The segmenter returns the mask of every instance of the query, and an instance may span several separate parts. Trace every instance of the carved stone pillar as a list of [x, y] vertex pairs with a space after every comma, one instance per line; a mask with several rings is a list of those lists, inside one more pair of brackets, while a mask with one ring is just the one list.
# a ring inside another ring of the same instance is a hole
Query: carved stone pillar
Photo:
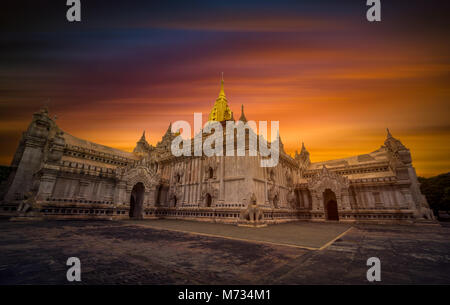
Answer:
[[155, 186], [151, 189], [150, 189], [146, 195], [146, 200], [147, 206], [152, 207], [156, 206], [155, 205], [156, 193], [156, 186]]
[[[268, 193], [268, 189], [267, 174], [267, 170], [268, 169], [264, 168], [264, 184], [265, 200], [265, 204], [266, 206], [270, 206], [269, 198]], [[262, 160], [258, 160], [259, 162]]]
[[52, 172], [48, 172], [43, 174], [40, 178], [40, 182], [38, 191], [36, 199], [38, 201], [45, 201], [48, 199], [47, 198], [51, 197], [53, 192], [54, 186], [56, 182], [56, 173]]
[[150, 193], [151, 192], [147, 190], [144, 192], [143, 205], [145, 207], [149, 206]]
[[307, 195], [308, 191], [303, 191], [302, 190], [301, 195], [303, 199], [303, 203], [304, 203], [303, 207], [307, 209], [311, 209], [312, 208], [311, 203], [310, 201], [309, 203], [308, 193]]
[[87, 192], [87, 190], [90, 184], [89, 181], [84, 180], [80, 180], [79, 183], [78, 193], [76, 195], [77, 199], [82, 199], [80, 200], [88, 199], [86, 198]]
[[405, 199], [405, 203], [408, 207], [409, 209], [414, 210], [416, 209], [416, 207], [413, 200], [411, 193], [409, 189], [405, 187], [406, 188], [402, 188], [401, 191]]
[[[347, 210], [351, 210], [350, 197], [349, 199], [350, 194], [349, 193], [349, 189], [343, 189], [341, 192], [341, 202], [342, 206], [341, 209]], [[339, 208], [339, 205], [338, 206]]]
[[226, 157], [222, 156], [220, 158], [220, 174], [219, 193], [219, 199], [220, 203], [223, 203], [224, 201], [225, 196], [224, 191], [224, 185], [225, 167], [225, 158]]
[[312, 210], [315, 211], [323, 210], [323, 200], [321, 195], [316, 192], [313, 192], [312, 195]]
[[197, 194], [197, 204], [198, 206], [202, 206], [202, 200], [201, 196], [203, 181], [203, 160], [202, 158], [198, 158], [198, 169], [197, 167], [198, 172], [197, 181], [198, 185]]

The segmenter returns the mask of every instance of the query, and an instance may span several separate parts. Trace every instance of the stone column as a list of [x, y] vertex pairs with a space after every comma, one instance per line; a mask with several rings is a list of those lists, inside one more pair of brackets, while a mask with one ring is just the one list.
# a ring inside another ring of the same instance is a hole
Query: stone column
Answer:
[[410, 190], [406, 187], [403, 187], [401, 190], [402, 194], [403, 194], [405, 199], [405, 203], [407, 204], [409, 209], [414, 210], [416, 209], [416, 207], [413, 200]]
[[201, 195], [203, 180], [203, 160], [202, 158], [198, 158], [198, 183], [197, 198], [197, 202], [198, 206], [201, 206]]
[[148, 206], [154, 207], [156, 204], [156, 203], [157, 185], [154, 185], [149, 191], [148, 198], [147, 200]]
[[220, 168], [221, 166], [220, 175], [220, 179], [219, 194], [219, 198], [221, 203], [223, 203], [225, 195], [224, 192], [224, 185], [225, 167], [225, 158], [226, 157], [222, 156], [220, 158], [221, 163]]
[[318, 193], [314, 191], [312, 194], [312, 201], [311, 206], [312, 204], [312, 210], [315, 211], [319, 211], [321, 207], [321, 198], [320, 194], [316, 194]]
[[191, 190], [192, 172], [192, 160], [188, 160], [187, 163], [187, 169], [188, 169], [186, 173], [187, 177], [187, 183], [185, 187], [186, 189], [186, 197], [185, 202], [188, 204], [192, 203], [191, 202], [191, 194], [192, 190]]
[[342, 208], [346, 210], [351, 210], [351, 208], [349, 196], [349, 189], [344, 189], [343, 191], [342, 189], [341, 198]]
[[38, 201], [47, 201], [47, 198], [51, 197], [53, 192], [54, 187], [56, 182], [56, 172], [46, 172], [45, 174], [44, 172], [40, 178], [40, 182], [38, 191], [36, 199]]
[[144, 191], [143, 206], [144, 208], [149, 206], [150, 204], [149, 205], [150, 198], [152, 194], [152, 192], [151, 191], [146, 189], [145, 193]]
[[[268, 190], [267, 173], [267, 168], [263, 168], [264, 176], [264, 184], [265, 200], [265, 204], [266, 206], [270, 206], [270, 204], [268, 196]], [[259, 154], [258, 162], [260, 163], [261, 161], [261, 157]]]
[[362, 203], [363, 208], [367, 209], [368, 207], [368, 206], [365, 196], [365, 187], [361, 186], [360, 188], [360, 192], [359, 192], [361, 200], [361, 205]]
[[395, 186], [393, 185], [390, 186], [391, 203], [392, 201], [391, 208], [399, 209], [398, 208], [398, 202], [396, 192]]
[[304, 191], [302, 191], [301, 194], [303, 198], [302, 197], [304, 204], [304, 208], [308, 208], [308, 209], [312, 208], [311, 203], [312, 202], [309, 202], [308, 194], [308, 190]]
[[[183, 164], [183, 169], [184, 173], [181, 185], [182, 189], [182, 191], [183, 197], [181, 201], [180, 199], [180, 202], [182, 206], [186, 204], [187, 200], [186, 201], [187, 196], [187, 192], [186, 187], [188, 177], [187, 168], [187, 162], [185, 161], [181, 164]], [[178, 197], [177, 200], [179, 200]], [[169, 204], [170, 206], [170, 203]]]
[[126, 190], [126, 182], [124, 181], [120, 181], [116, 183], [116, 184], [113, 201], [115, 205], [122, 204], [126, 203], [125, 202]]

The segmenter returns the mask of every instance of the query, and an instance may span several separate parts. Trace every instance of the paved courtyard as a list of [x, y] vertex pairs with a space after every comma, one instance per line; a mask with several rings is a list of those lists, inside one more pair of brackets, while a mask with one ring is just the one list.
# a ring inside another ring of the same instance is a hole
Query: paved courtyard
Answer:
[[280, 245], [284, 245], [314, 250], [324, 248], [351, 228], [350, 224], [334, 223], [293, 222], [257, 228], [243, 227], [219, 223], [204, 222], [181, 220], [158, 219], [160, 220], [142, 221], [134, 221], [130, 220], [126, 222], [141, 226], [159, 229], [164, 229], [186, 233], [200, 234], [201, 235], [253, 242]]
[[135, 222], [131, 221], [116, 222], [102, 221], [57, 221], [17, 223], [1, 220], [0, 225], [0, 284], [66, 284], [67, 258], [74, 256], [81, 259], [82, 284], [366, 284], [367, 258], [375, 256], [381, 259], [381, 284], [450, 284], [450, 227], [428, 226], [373, 225], [355, 225], [349, 231], [349, 225], [311, 223], [301, 222], [272, 226], [260, 229], [238, 228], [234, 226], [160, 220]]

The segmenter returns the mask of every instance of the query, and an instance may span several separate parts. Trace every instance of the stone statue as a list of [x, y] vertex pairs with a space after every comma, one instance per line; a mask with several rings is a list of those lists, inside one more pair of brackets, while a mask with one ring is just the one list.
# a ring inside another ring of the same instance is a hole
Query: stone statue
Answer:
[[241, 212], [240, 218], [241, 222], [245, 223], [249, 223], [252, 225], [257, 226], [263, 222], [264, 216], [263, 212], [259, 207], [256, 201], [256, 197], [254, 193], [253, 192], [250, 198], [250, 202], [247, 208]]
[[17, 209], [19, 216], [36, 216], [39, 214], [41, 206], [36, 202], [36, 200], [37, 192], [29, 191], [24, 195], [25, 199], [21, 202]]

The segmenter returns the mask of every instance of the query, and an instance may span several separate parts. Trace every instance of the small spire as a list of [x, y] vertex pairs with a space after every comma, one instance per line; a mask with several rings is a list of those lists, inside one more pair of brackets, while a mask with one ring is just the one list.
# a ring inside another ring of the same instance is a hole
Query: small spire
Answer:
[[246, 122], [247, 122], [247, 120], [244, 113], [244, 106], [242, 103], [241, 108], [241, 115], [239, 119], [239, 121]]
[[223, 71], [221, 74], [221, 86], [219, 94], [219, 97], [224, 96], [225, 96], [224, 88], [224, 84]]
[[302, 146], [301, 150], [300, 155], [305, 156], [309, 156], [309, 153], [306, 148], [303, 141], [302, 142]]
[[142, 141], [146, 141], [145, 134], [145, 130], [144, 130], [140, 140], [139, 139], [140, 143]]
[[389, 128], [386, 128], [387, 132], [387, 137], [390, 138], [393, 136], [391, 134]]
[[176, 133], [177, 132], [172, 132], [172, 123], [170, 122], [166, 132], [164, 136], [168, 136]]
[[48, 107], [49, 106], [45, 105], [40, 109], [40, 113], [48, 116], [49, 112]]
[[279, 131], [278, 129], [277, 134], [277, 139], [275, 140], [279, 140], [278, 141], [280, 145], [280, 146], [284, 146], [284, 145], [281, 138]]

